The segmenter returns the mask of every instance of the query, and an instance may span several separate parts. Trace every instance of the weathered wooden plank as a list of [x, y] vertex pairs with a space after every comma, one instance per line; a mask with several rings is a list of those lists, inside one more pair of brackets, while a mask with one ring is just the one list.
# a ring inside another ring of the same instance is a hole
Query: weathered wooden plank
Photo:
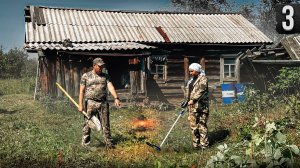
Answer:
[[138, 93], [138, 84], [137, 79], [138, 81], [137, 75], [137, 71], [130, 71], [130, 82], [131, 88], [130, 86], [131, 90], [131, 94], [135, 94]]
[[187, 56], [184, 56], [184, 80], [187, 81], [189, 77], [189, 69], [188, 68], [189, 64], [189, 60]]
[[74, 67], [75, 69], [73, 61], [70, 57], [69, 59], [69, 66], [70, 70], [69, 68], [70, 81], [70, 85], [69, 90], [70, 90], [69, 94], [72, 96], [76, 95], [75, 94], [75, 92], [74, 87], [75, 89], [74, 82]]
[[208, 76], [207, 77], [207, 78], [213, 80], [211, 79], [220, 80], [220, 77], [216, 75], [212, 76], [212, 75]]
[[[62, 82], [61, 71], [60, 59], [61, 58], [57, 57], [56, 64], [56, 82], [60, 84], [60, 86]], [[58, 98], [59, 97], [63, 96], [62, 92], [58, 89], [57, 94]]]
[[200, 62], [199, 62], [202, 67], [203, 70], [207, 69], [206, 68], [205, 59], [204, 55], [202, 58], [201, 56]]
[[48, 94], [49, 93], [48, 84], [48, 78], [46, 64], [47, 64], [47, 60], [43, 57], [41, 60], [40, 65], [40, 84], [41, 90], [44, 94]]
[[223, 83], [223, 79], [224, 69], [224, 65], [223, 67], [224, 63], [224, 59], [220, 59], [220, 83]]
[[219, 64], [220, 62], [219, 58], [218, 60], [214, 60], [208, 59], [206, 58], [205, 62], [208, 63], [212, 64], [211, 63]]
[[63, 64], [64, 66], [64, 71], [65, 85], [65, 90], [70, 94], [71, 89], [70, 84], [70, 77], [69, 66], [69, 62], [68, 60], [64, 60]]
[[77, 62], [72, 63], [74, 64], [74, 72], [72, 73], [74, 73], [73, 77], [74, 75], [73, 79], [74, 77], [73, 81], [74, 79], [73, 83], [74, 87], [74, 97], [78, 97], [79, 95], [80, 77], [81, 79], [80, 72], [81, 65]]
[[240, 83], [240, 60], [238, 59], [236, 59], [235, 64], [236, 65], [235, 70], [235, 76], [237, 80], [237, 83]]
[[48, 75], [50, 76], [49, 80], [50, 92], [51, 96], [55, 96], [57, 94], [57, 90], [56, 87], [55, 82], [52, 81], [56, 81], [56, 56], [52, 56], [50, 60], [49, 58], [49, 64], [48, 68], [49, 68], [48, 70], [50, 74]]

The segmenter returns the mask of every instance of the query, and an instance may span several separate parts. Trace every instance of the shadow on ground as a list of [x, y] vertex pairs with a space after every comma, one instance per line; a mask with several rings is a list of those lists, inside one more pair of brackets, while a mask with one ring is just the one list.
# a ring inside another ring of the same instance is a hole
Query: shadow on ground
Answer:
[[13, 114], [19, 111], [20, 110], [15, 110], [9, 111], [11, 110], [1, 109], [0, 107], [0, 114]]
[[219, 130], [212, 132], [211, 131], [208, 135], [208, 137], [210, 144], [210, 146], [213, 146], [215, 144], [225, 140], [230, 134], [230, 131], [229, 130], [221, 129], [223, 130]]
[[154, 79], [151, 78], [147, 80], [147, 84], [148, 96], [151, 102], [152, 101], [157, 101], [165, 103], [170, 104], [162, 92], [160, 87], [158, 85]]

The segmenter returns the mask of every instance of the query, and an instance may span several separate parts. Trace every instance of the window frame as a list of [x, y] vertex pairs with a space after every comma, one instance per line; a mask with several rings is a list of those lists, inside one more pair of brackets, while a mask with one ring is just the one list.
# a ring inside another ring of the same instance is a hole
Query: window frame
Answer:
[[[236, 71], [235, 73], [236, 68], [235, 59], [225, 59], [224, 57], [224, 62], [223, 67], [224, 69], [223, 78], [232, 78], [236, 76]], [[225, 76], [225, 66], [228, 66], [228, 76]], [[233, 63], [225, 63], [226, 60], [229, 60], [235, 62]], [[234, 66], [233, 69], [232, 71], [232, 66]], [[231, 75], [232, 74], [234, 75]]]
[[[220, 81], [221, 83], [228, 82], [236, 82], [238, 81], [237, 74], [237, 62], [236, 57], [220, 57]], [[229, 74], [233, 74], [233, 76], [227, 76], [226, 78], [225, 73], [225, 67], [226, 65], [229, 66], [228, 72]], [[232, 64], [228, 64], [226, 63], [225, 65], [225, 60], [234, 60], [234, 63]], [[231, 66], [234, 65], [234, 67], [232, 70]]]
[[[167, 73], [166, 68], [167, 68], [166, 64], [153, 64], [155, 68], [152, 68], [150, 65], [150, 73], [153, 75], [157, 75], [158, 79], [161, 79], [166, 80], [167, 76]], [[163, 68], [160, 70], [159, 72], [159, 68]], [[162, 69], [162, 73], [161, 71]]]

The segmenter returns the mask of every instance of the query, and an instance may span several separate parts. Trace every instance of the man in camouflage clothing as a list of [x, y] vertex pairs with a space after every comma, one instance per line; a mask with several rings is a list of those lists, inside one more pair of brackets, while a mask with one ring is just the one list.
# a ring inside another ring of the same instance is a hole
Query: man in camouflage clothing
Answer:
[[203, 149], [207, 147], [208, 147], [209, 143], [207, 134], [208, 130], [207, 127], [207, 123], [209, 112], [208, 95], [207, 97], [208, 89], [208, 85], [207, 78], [203, 69], [202, 69], [200, 64], [196, 63], [192, 63], [189, 67], [189, 72], [192, 77], [192, 78], [187, 84], [185, 90], [186, 95], [185, 95], [188, 100], [188, 108], [189, 114], [188, 119], [190, 122], [190, 126], [192, 130], [193, 144], [194, 147], [198, 149]]
[[[82, 75], [80, 83], [79, 106], [78, 110], [81, 112], [85, 104], [87, 114], [89, 118], [94, 115], [98, 117], [100, 121], [103, 134], [105, 141], [107, 147], [112, 148], [114, 147], [110, 131], [109, 114], [109, 105], [107, 101], [107, 89], [110, 91], [111, 95], [115, 98], [115, 102], [114, 102], [116, 106], [120, 106], [120, 101], [114, 87], [109, 78], [108, 74], [103, 73], [102, 71], [105, 64], [101, 58], [95, 58], [93, 61], [93, 69], [90, 71]], [[89, 144], [91, 139], [90, 136], [91, 129], [88, 125], [87, 119], [85, 116], [85, 121], [83, 129], [82, 145], [85, 146]], [[85, 98], [85, 101], [82, 99]]]

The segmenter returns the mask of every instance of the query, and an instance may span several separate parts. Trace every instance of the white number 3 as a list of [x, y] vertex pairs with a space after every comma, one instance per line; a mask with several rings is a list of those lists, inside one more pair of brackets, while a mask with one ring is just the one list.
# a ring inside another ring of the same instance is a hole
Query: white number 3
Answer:
[[294, 27], [294, 18], [293, 20], [294, 11], [293, 7], [289, 5], [285, 5], [282, 9], [282, 14], [286, 14], [288, 10], [289, 12], [288, 16], [287, 14], [286, 16], [286, 20], [290, 21], [289, 22], [289, 24], [288, 26], [286, 21], [284, 21], [282, 22], [282, 26], [285, 31], [291, 31]]

